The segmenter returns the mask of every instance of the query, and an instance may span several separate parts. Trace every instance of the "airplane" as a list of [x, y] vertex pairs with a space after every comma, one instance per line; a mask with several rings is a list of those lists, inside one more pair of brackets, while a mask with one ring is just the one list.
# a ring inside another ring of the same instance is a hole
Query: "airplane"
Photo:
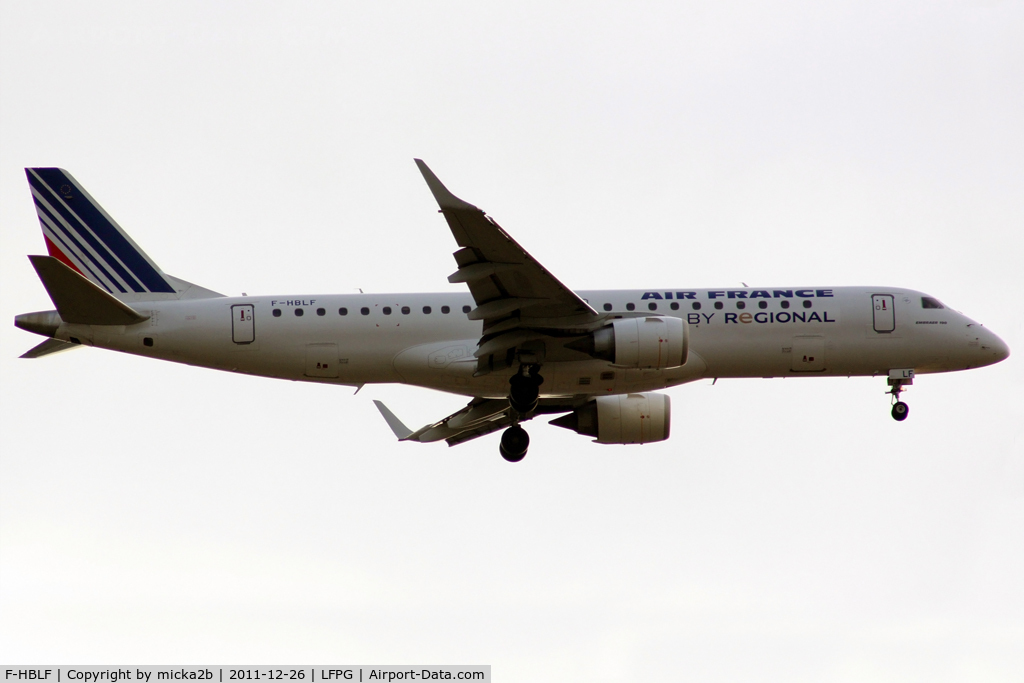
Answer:
[[34, 358], [86, 346], [249, 375], [362, 388], [367, 383], [402, 383], [467, 396], [471, 401], [458, 412], [413, 431], [379, 401], [373, 402], [399, 441], [463, 443], [502, 429], [499, 453], [509, 463], [523, 460], [530, 444], [523, 423], [540, 416], [556, 416], [548, 423], [574, 431], [601, 444], [642, 444], [667, 440], [671, 431], [670, 396], [656, 391], [706, 378], [867, 376], [886, 378], [893, 419], [906, 420], [910, 409], [900, 396], [917, 374], [957, 371], [990, 365], [1008, 358], [1009, 348], [996, 334], [925, 293], [901, 287], [754, 287], [706, 289], [575, 291], [560, 282], [481, 209], [454, 196], [421, 159], [414, 160], [457, 242], [456, 268], [447, 281], [469, 289], [444, 293], [226, 296], [164, 273], [68, 172], [58, 168], [25, 169], [48, 254], [28, 256], [56, 309], [16, 315], [15, 326], [48, 338], [21, 357]]

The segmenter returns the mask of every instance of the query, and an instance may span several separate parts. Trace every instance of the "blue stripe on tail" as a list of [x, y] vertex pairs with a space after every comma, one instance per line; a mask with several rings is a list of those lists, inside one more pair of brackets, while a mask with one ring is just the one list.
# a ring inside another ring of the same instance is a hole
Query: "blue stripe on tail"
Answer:
[[[126, 238], [119, 228], [111, 222], [95, 204], [80, 191], [75, 181], [59, 168], [36, 168], [25, 170], [31, 185], [49, 199], [51, 205], [78, 233], [79, 238], [89, 243], [105, 262], [106, 270], [113, 271], [135, 292], [160, 292], [175, 293], [174, 289], [137, 249]], [[84, 229], [83, 223], [89, 230]]]
[[[127, 292], [124, 288], [105, 266], [106, 258], [99, 260], [88, 250], [76, 236], [89, 240], [94, 249], [100, 254], [104, 253], [103, 249], [98, 249], [99, 245], [87, 232], [82, 236], [79, 230], [68, 230], [49, 208], [34, 198], [34, 202], [42, 224], [42, 216], [46, 216], [52, 225], [51, 230], [61, 243], [69, 257], [73, 257], [80, 261], [100, 286], [110, 291], [110, 287], [105, 283], [108, 281], [121, 292]], [[65, 240], [71, 243], [84, 258], [78, 258], [75, 251], [69, 250]], [[101, 278], [97, 273], [102, 274]]]

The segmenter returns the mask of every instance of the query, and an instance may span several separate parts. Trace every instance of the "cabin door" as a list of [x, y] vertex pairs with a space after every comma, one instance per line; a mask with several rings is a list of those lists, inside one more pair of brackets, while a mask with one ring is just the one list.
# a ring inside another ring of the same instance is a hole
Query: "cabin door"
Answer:
[[894, 306], [894, 299], [893, 295], [876, 294], [872, 296], [873, 318], [873, 327], [876, 332], [884, 333], [893, 331], [895, 327]]
[[232, 315], [232, 339], [237, 344], [248, 344], [254, 342], [254, 309], [253, 305], [235, 305], [231, 307]]

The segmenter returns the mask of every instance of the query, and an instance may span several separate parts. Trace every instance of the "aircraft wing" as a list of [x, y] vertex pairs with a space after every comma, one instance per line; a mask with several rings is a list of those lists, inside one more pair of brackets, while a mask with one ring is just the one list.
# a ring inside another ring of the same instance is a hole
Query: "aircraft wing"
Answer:
[[[504, 428], [512, 424], [509, 402], [505, 399], [496, 399], [474, 398], [468, 405], [449, 416], [414, 431], [410, 429], [380, 401], [374, 399], [374, 403], [389, 426], [400, 441], [433, 442], [445, 440], [449, 446], [454, 446]], [[571, 411], [578, 402], [568, 399], [542, 399], [536, 414], [555, 414]]]
[[446, 440], [450, 446], [467, 441], [500, 429], [511, 424], [509, 413], [510, 407], [507, 400], [475, 398], [466, 407], [443, 419], [414, 431], [405, 426], [381, 401], [373, 401], [377, 408], [400, 441], [432, 442]]
[[466, 282], [477, 306], [467, 314], [471, 320], [483, 320], [484, 330], [475, 355], [479, 359], [477, 375], [508, 365], [507, 358], [511, 350], [553, 332], [557, 335], [588, 326], [603, 319], [590, 305], [557, 279], [479, 208], [456, 197], [444, 186], [422, 160], [416, 159], [416, 163], [448, 223], [460, 249], [453, 254], [459, 269], [447, 279], [452, 283]]

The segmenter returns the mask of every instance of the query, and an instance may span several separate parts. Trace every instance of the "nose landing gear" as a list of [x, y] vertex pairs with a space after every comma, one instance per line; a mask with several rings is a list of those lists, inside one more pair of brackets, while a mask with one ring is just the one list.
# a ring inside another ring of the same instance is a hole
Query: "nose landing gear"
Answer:
[[519, 419], [528, 417], [539, 405], [539, 386], [545, 381], [539, 373], [540, 366], [523, 364], [516, 375], [510, 378], [509, 402], [512, 410], [513, 425], [502, 434], [499, 450], [503, 458], [509, 462], [520, 462], [525, 456], [529, 446], [529, 435], [519, 424]]
[[900, 400], [900, 395], [904, 387], [913, 384], [914, 370], [891, 370], [888, 380], [888, 384], [891, 388], [888, 393], [892, 396], [893, 400], [891, 415], [897, 421], [903, 421], [909, 416], [909, 406]]

